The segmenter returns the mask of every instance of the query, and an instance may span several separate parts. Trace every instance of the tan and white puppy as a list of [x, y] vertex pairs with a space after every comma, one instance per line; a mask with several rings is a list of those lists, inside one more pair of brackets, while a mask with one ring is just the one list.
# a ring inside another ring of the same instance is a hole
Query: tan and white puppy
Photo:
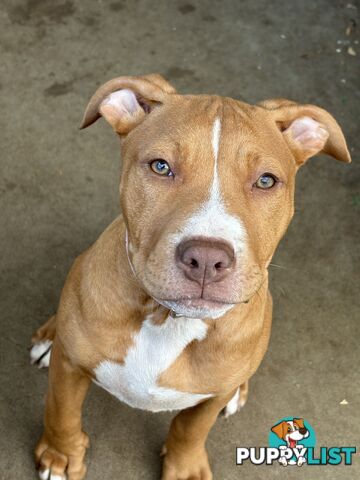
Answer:
[[248, 381], [258, 368], [267, 348], [271, 322], [271, 298], [268, 288], [267, 268], [277, 245], [292, 218], [295, 176], [298, 169], [308, 158], [322, 151], [345, 163], [351, 160], [340, 127], [329, 113], [314, 105], [301, 105], [285, 100], [272, 100], [252, 105], [228, 98], [204, 95], [181, 95], [158, 74], [141, 77], [120, 77], [101, 86], [89, 102], [81, 127], [87, 127], [103, 115], [121, 139], [122, 169], [120, 192], [122, 213], [89, 249], [77, 258], [65, 283], [57, 312], [33, 337], [32, 361], [46, 367], [51, 356], [44, 433], [35, 450], [40, 478], [79, 480], [85, 476], [84, 455], [89, 440], [81, 427], [81, 409], [90, 381], [95, 382], [131, 406], [152, 411], [181, 410], [174, 419], [164, 446], [163, 480], [212, 478], [205, 448], [206, 438], [220, 411], [225, 408], [226, 415], [233, 413], [246, 401]]

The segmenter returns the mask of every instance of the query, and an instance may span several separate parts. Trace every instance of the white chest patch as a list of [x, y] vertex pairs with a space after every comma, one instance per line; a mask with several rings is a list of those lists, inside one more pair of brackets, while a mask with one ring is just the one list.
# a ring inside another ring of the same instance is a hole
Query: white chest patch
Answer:
[[202, 394], [188, 393], [158, 386], [157, 381], [162, 372], [168, 369], [189, 343], [195, 340], [201, 341], [206, 337], [207, 327], [203, 320], [183, 317], [175, 319], [170, 317], [161, 325], [154, 325], [149, 317], [144, 321], [140, 330], [134, 338], [134, 343], [128, 351], [123, 364], [107, 360], [100, 363], [95, 369], [96, 383], [124, 402], [133, 407], [151, 411], [174, 410], [187, 408], [196, 404], [201, 400], [211, 397], [211, 394]]

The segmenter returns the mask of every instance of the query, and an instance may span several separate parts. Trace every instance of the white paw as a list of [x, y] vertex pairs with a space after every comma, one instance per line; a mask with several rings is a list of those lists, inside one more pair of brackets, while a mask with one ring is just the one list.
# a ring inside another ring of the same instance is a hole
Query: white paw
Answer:
[[50, 473], [50, 469], [45, 469], [47, 470], [43, 470], [38, 472], [40, 480], [48, 480]]
[[301, 456], [298, 458], [297, 465], [300, 466], [301, 466], [306, 463], [306, 458]]
[[39, 474], [39, 479], [42, 480], [66, 480], [66, 476], [60, 475], [56, 475], [51, 473], [50, 469], [46, 469], [38, 472]]
[[280, 457], [278, 461], [279, 461], [280, 464], [286, 467], [288, 463], [286, 458], [284, 457]]
[[226, 406], [224, 410], [224, 414], [225, 418], [227, 418], [232, 415], [236, 413], [241, 407], [240, 400], [240, 386], [236, 391], [235, 395], [231, 399]]
[[33, 345], [30, 351], [30, 358], [31, 364], [37, 364], [39, 368], [45, 368], [49, 366], [51, 351], [52, 341], [48, 340], [44, 340]]

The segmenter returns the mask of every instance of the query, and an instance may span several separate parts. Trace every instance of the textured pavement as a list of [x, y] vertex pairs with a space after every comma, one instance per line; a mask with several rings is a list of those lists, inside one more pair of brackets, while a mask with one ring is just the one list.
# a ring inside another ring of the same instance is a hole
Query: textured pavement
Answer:
[[[235, 446], [266, 446], [269, 428], [287, 414], [304, 418], [314, 426], [319, 446], [360, 446], [360, 361], [359, 238], [360, 233], [359, 114], [359, 35], [351, 19], [359, 20], [355, 1], [224, 0], [220, 1], [84, 1], [2, 0], [0, 7], [0, 137], [1, 141], [0, 210], [1, 331], [0, 338], [0, 480], [36, 479], [31, 451], [40, 435], [47, 373], [29, 366], [27, 346], [32, 332], [54, 312], [67, 271], [75, 257], [96, 239], [118, 212], [119, 151], [116, 138], [103, 121], [80, 133], [78, 128], [87, 101], [98, 85], [117, 75], [160, 72], [183, 93], [215, 93], [255, 102], [270, 97], [283, 97], [322, 106], [332, 112], [343, 127], [354, 160], [350, 167], [323, 156], [312, 160], [298, 173], [295, 218], [272, 263], [271, 288], [274, 298], [274, 320], [269, 352], [251, 383], [250, 399], [242, 412], [226, 421], [220, 417], [207, 442], [215, 480], [304, 479], [352, 480], [360, 477], [360, 455], [351, 467], [295, 467], [235, 465]], [[89, 480], [132, 479], [156, 480], [160, 475], [159, 451], [172, 415], [154, 414], [130, 409], [94, 385], [89, 394], [84, 412], [84, 425], [92, 441], [87, 460]]]

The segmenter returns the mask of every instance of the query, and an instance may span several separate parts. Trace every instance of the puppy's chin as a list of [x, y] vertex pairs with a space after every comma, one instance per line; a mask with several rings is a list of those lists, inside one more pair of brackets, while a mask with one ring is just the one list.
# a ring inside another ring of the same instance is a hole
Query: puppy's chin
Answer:
[[182, 300], [177, 301], [169, 300], [162, 300], [154, 299], [159, 303], [172, 311], [177, 316], [182, 316], [192, 318], [201, 318], [199, 319], [207, 318], [214, 319], [219, 318], [235, 306], [232, 304], [228, 304], [200, 299]]

